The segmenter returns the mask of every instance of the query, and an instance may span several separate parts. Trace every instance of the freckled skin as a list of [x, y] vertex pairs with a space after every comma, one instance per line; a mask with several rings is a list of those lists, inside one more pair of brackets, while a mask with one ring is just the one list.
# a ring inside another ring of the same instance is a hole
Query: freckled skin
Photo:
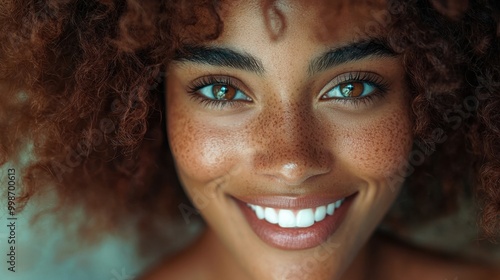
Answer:
[[[287, 25], [279, 40], [273, 40], [265, 26], [260, 6], [252, 1], [231, 1], [231, 5], [223, 6], [224, 31], [216, 41], [207, 44], [227, 47], [246, 52], [260, 59], [267, 72], [261, 75], [239, 70], [189, 63], [170, 65], [167, 80], [167, 128], [170, 145], [180, 178], [186, 191], [200, 211], [208, 225], [205, 244], [211, 244], [210, 255], [204, 258], [206, 279], [357, 279], [365, 269], [365, 255], [363, 246], [396, 197], [398, 186], [387, 186], [386, 178], [396, 172], [411, 148], [412, 138], [409, 99], [404, 82], [404, 72], [399, 58], [373, 58], [342, 65], [310, 77], [307, 71], [309, 61], [330, 48], [348, 43], [353, 39], [354, 27], [363, 27], [370, 18], [369, 8], [345, 6], [330, 22], [331, 33], [318, 35], [319, 16], [325, 11], [320, 1], [310, 3], [306, 12], [296, 2], [278, 1]], [[254, 234], [229, 195], [260, 195], [351, 194], [356, 191], [358, 195], [341, 227], [328, 241], [341, 244], [320, 261], [315, 257], [320, 247], [301, 250], [278, 250], [267, 245]], [[385, 79], [390, 86], [385, 96], [356, 106], [325, 101], [320, 98], [326, 84], [336, 76], [351, 71], [374, 72]], [[206, 75], [226, 75], [236, 78], [249, 89], [246, 93], [253, 101], [231, 109], [210, 109], [190, 97], [186, 90], [191, 81]], [[314, 260], [309, 268], [304, 268], [304, 260]]]

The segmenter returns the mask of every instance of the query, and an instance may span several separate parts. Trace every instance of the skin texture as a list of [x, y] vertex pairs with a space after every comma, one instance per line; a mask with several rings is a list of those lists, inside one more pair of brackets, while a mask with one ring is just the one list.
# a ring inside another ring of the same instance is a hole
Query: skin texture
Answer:
[[[371, 57], [330, 68], [311, 76], [308, 71], [309, 62], [331, 48], [336, 48], [361, 38], [353, 31], [370, 22], [370, 11], [376, 9], [365, 4], [343, 4], [327, 22], [321, 22], [325, 7], [319, 2], [304, 7], [294, 2], [278, 2], [275, 7], [280, 12], [283, 20], [269, 24], [265, 19], [262, 8], [252, 1], [234, 1], [229, 5], [224, 5], [221, 13], [225, 28], [220, 37], [205, 45], [223, 47], [249, 54], [261, 60], [265, 73], [259, 74], [248, 71], [189, 62], [177, 62], [170, 65], [167, 80], [167, 128], [169, 141], [181, 182], [209, 226], [198, 248], [204, 248], [210, 244], [210, 256], [219, 260], [210, 266], [210, 273], [224, 275], [226, 279], [340, 279], [353, 260], [358, 257], [347, 273], [354, 280], [353, 268], [363, 264], [363, 254], [358, 254], [395, 198], [400, 187], [387, 181], [404, 162], [412, 143], [410, 108], [403, 69], [399, 57]], [[313, 194], [328, 195], [339, 194], [346, 196], [357, 192], [357, 196], [340, 228], [322, 246], [301, 250], [283, 250], [271, 247], [257, 237], [230, 196], [280, 196], [298, 197]], [[374, 73], [383, 80], [389, 90], [366, 102], [355, 103], [321, 98], [324, 93], [336, 85], [336, 77], [357, 71]], [[252, 101], [237, 101], [233, 106], [211, 107], [193, 97], [188, 88], [200, 77], [211, 75], [232, 77], [237, 87], [249, 97]], [[330, 27], [327, 34], [324, 29], [326, 25]]]
[[[269, 16], [264, 8], [254, 1], [232, 1], [221, 8], [225, 28], [218, 40], [207, 42], [206, 46], [223, 47], [252, 55], [262, 63], [264, 73], [257, 74], [250, 71], [183, 61], [170, 64], [167, 79], [167, 128], [169, 141], [179, 176], [187, 193], [209, 226], [199, 240], [174, 258], [160, 264], [141, 279], [446, 279], [496, 279], [500, 273], [484, 266], [448, 258], [399, 244], [372, 233], [395, 198], [400, 187], [392, 178], [405, 163], [413, 139], [408, 94], [400, 57], [371, 57], [330, 68], [311, 76], [308, 70], [309, 62], [325, 51], [361, 39], [355, 31], [370, 23], [372, 13], [381, 7], [349, 1], [335, 1], [337, 6], [329, 10], [320, 2], [307, 3], [307, 8], [296, 2], [279, 1], [274, 8], [280, 13]], [[339, 229], [320, 246], [301, 250], [282, 250], [265, 244], [252, 230], [231, 196], [280, 196], [299, 197], [312, 194], [325, 196], [351, 194], [355, 191], [357, 195]], [[337, 83], [336, 77], [353, 71], [370, 72], [380, 76], [387, 86], [385, 94], [365, 103], [342, 102], [320, 98]], [[200, 93], [203, 89], [193, 92], [191, 88], [200, 77], [213, 76], [232, 77], [235, 86], [250, 99], [229, 104], [209, 105]]]
[[[18, 205], [22, 208], [31, 196], [54, 190], [61, 199], [57, 209], [63, 223], [69, 216], [61, 209], [80, 207], [92, 218], [79, 226], [78, 236], [90, 241], [105, 231], [119, 231], [123, 225], [130, 229], [131, 215], [141, 238], [141, 251], [156, 245], [161, 227], [156, 225], [179, 212], [172, 191], [177, 183], [168, 171], [171, 157], [159, 125], [164, 112], [156, 86], [162, 80], [163, 62], [171, 66], [169, 90], [170, 130], [175, 130], [175, 112], [189, 107], [180, 102], [172, 102], [176, 93], [186, 93], [186, 81], [175, 77], [190, 77], [180, 72], [194, 66], [169, 63], [179, 44], [178, 31], [186, 27], [192, 31], [202, 30], [191, 24], [197, 19], [211, 26], [207, 32], [218, 36], [218, 14], [209, 7], [205, 13], [189, 10], [207, 1], [131, 1], [95, 1], [91, 3], [77, 1], [7, 1], [0, 13], [1, 39], [0, 78], [10, 85], [1, 89], [4, 101], [1, 110], [7, 121], [2, 123], [3, 130], [16, 132], [1, 135], [2, 164], [22, 158], [26, 143], [33, 143], [33, 153], [37, 156], [20, 175], [25, 179]], [[217, 222], [215, 217], [223, 217], [221, 209], [234, 209], [232, 201], [224, 199], [231, 194], [300, 196], [314, 193], [324, 197], [354, 190], [363, 194], [357, 197], [357, 210], [351, 212], [347, 225], [351, 238], [344, 239], [340, 230], [336, 235], [343, 243], [334, 248], [354, 253], [363, 240], [356, 230], [362, 225], [369, 229], [380, 213], [366, 211], [370, 201], [384, 185], [381, 174], [393, 171], [392, 165], [382, 161], [379, 169], [373, 167], [380, 158], [398, 161], [396, 148], [384, 154], [368, 145], [379, 142], [375, 125], [382, 125], [381, 106], [359, 111], [357, 115], [334, 102], [316, 99], [339, 72], [359, 67], [353, 63], [311, 77], [294, 61], [283, 67], [287, 60], [309, 60], [310, 53], [325, 45], [339, 45], [356, 36], [353, 25], [370, 33], [372, 25], [366, 22], [375, 10], [364, 5], [370, 1], [325, 1], [338, 6], [334, 10], [313, 1], [303, 5], [277, 1], [275, 7], [262, 7], [263, 1], [222, 7], [226, 34], [217, 42], [205, 42], [243, 49], [250, 45], [259, 45], [258, 60], [265, 59], [267, 71], [254, 81], [245, 71], [206, 69], [207, 73], [224, 72], [240, 80], [239, 87], [252, 97], [252, 107], [239, 106], [229, 120], [221, 113], [217, 119], [206, 111], [194, 110], [184, 112], [206, 117], [182, 122], [183, 114], [179, 114], [179, 126], [191, 122], [190, 131], [183, 127], [170, 135], [179, 169], [184, 173], [183, 180], [193, 200], [209, 222], [210, 230], [184, 259], [194, 265], [193, 256], [201, 256], [200, 248], [211, 249], [196, 264], [206, 264], [210, 258], [230, 260], [213, 263], [206, 270], [214, 275], [232, 266], [235, 270], [233, 276], [249, 270], [243, 256], [234, 243], [234, 228], [239, 225], [237, 213], [224, 220], [233, 227]], [[496, 156], [499, 152], [498, 140], [500, 99], [496, 98], [500, 88], [494, 73], [498, 73], [498, 2], [487, 0], [482, 3], [453, 0], [456, 4], [470, 2], [470, 9], [456, 21], [439, 15], [426, 1], [403, 1], [410, 4], [398, 18], [391, 42], [405, 50], [405, 67], [416, 93], [412, 101], [415, 119], [414, 133], [427, 140], [433, 127], [456, 130], [431, 158], [432, 166], [421, 166], [408, 182], [415, 187], [415, 205], [426, 204], [427, 192], [435, 186], [426, 182], [433, 176], [444, 185], [433, 196], [441, 198], [428, 206], [405, 214], [422, 221], [430, 215], [454, 209], [461, 204], [457, 196], [469, 179], [480, 179], [480, 183], [471, 190], [475, 201], [481, 204], [482, 225], [490, 234], [497, 231], [500, 196], [496, 195], [500, 173]], [[212, 131], [238, 127], [225, 135], [204, 139], [200, 132], [195, 135], [191, 151], [182, 149], [182, 143], [202, 124]], [[478, 98], [480, 106], [468, 117], [457, 117], [455, 108], [465, 100], [465, 96]], [[262, 244], [243, 226], [235, 228], [248, 245]], [[449, 1], [439, 1], [437, 10], [446, 14], [445, 9], [463, 10]], [[281, 84], [296, 85], [293, 89], [285, 87], [289, 96], [275, 91], [274, 82], [280, 90]], [[265, 252], [267, 247], [245, 246], [249, 252]], [[477, 165], [480, 169], [469, 178], [469, 164]], [[244, 20], [245, 28], [230, 23], [240, 19]], [[288, 49], [276, 51], [277, 46], [290, 42]], [[269, 105], [273, 99], [281, 101], [272, 110]], [[245, 34], [245, 38], [232, 38], [231, 33]], [[261, 26], [258, 37], [250, 30], [259, 29], [257, 19]], [[293, 90], [312, 95], [309, 100]], [[302, 40], [293, 45], [291, 35]], [[376, 218], [365, 224], [364, 216]], [[391, 66], [382, 62], [376, 68]], [[210, 1], [214, 6], [224, 1]], [[386, 136], [388, 142], [396, 133]], [[309, 273], [316, 272], [312, 264]]]

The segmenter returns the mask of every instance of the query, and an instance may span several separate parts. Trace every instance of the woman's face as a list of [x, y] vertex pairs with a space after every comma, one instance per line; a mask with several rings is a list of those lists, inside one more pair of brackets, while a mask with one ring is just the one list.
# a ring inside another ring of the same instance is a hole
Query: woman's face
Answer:
[[329, 10], [322, 1], [278, 1], [271, 7], [263, 8], [260, 1], [231, 1], [223, 6], [220, 14], [224, 24], [223, 32], [217, 39], [195, 47], [169, 66], [167, 82], [167, 126], [169, 141], [180, 179], [186, 191], [222, 244], [220, 249], [228, 252], [244, 272], [259, 279], [291, 276], [304, 280], [306, 274], [314, 279], [340, 275], [354, 258], [395, 199], [401, 180], [394, 180], [405, 161], [412, 142], [409, 102], [401, 60], [382, 44], [384, 34], [359, 32], [378, 22], [376, 18], [385, 7], [383, 3], [369, 5], [361, 1], [335, 1]]

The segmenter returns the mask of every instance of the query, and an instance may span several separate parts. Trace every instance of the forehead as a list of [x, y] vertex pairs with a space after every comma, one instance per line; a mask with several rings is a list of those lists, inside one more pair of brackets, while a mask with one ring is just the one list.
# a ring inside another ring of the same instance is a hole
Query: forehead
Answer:
[[[224, 24], [224, 39], [229, 40], [234, 36], [243, 35], [248, 32], [263, 31], [261, 36], [267, 36], [279, 41], [280, 37], [293, 35], [298, 33], [307, 34], [309, 40], [332, 41], [343, 41], [355, 37], [380, 37], [384, 31], [379, 21], [380, 15], [386, 12], [387, 6], [386, 0], [286, 0], [278, 1], [256, 0], [223, 1], [221, 7], [220, 14]], [[365, 30], [370, 30], [370, 34], [366, 34]]]

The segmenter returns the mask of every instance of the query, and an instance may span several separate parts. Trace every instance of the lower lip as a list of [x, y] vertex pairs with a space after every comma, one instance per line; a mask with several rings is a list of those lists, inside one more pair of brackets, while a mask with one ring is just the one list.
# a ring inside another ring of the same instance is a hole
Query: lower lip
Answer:
[[324, 220], [315, 223], [311, 226], [306, 228], [282, 228], [275, 224], [272, 224], [263, 219], [259, 220], [253, 210], [248, 207], [246, 203], [236, 199], [235, 200], [255, 233], [261, 239], [270, 246], [281, 249], [288, 250], [298, 250], [316, 247], [324, 242], [332, 235], [333, 235], [340, 226], [346, 215], [356, 195], [351, 195], [345, 199], [341, 206], [335, 210], [334, 215], [327, 215]]

